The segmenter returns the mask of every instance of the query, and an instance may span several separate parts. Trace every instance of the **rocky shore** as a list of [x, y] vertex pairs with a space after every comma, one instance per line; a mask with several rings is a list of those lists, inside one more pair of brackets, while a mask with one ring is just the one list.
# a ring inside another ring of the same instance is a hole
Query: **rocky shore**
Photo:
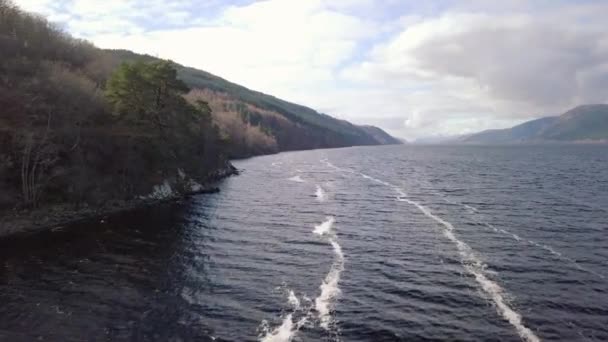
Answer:
[[83, 205], [79, 207], [71, 203], [46, 205], [36, 209], [17, 209], [0, 213], [0, 238], [16, 235], [25, 235], [47, 230], [60, 229], [64, 226], [75, 222], [97, 218], [101, 220], [106, 216], [148, 206], [154, 206], [166, 202], [181, 200], [199, 194], [205, 194], [216, 193], [220, 191], [216, 184], [221, 180], [234, 175], [238, 175], [239, 171], [228, 162], [225, 167], [213, 173], [205, 184], [194, 187], [186, 187], [182, 186], [170, 188], [159, 195], [149, 196], [142, 196], [128, 200], [110, 200], [103, 205], [95, 206]]

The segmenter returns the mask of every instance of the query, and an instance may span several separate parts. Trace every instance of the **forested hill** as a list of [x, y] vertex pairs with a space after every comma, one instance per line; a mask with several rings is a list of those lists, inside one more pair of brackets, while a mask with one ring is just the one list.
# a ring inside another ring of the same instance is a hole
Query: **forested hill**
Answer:
[[[214, 120], [231, 140], [240, 142], [232, 147], [232, 153], [236, 156], [242, 156], [280, 151], [365, 145], [400, 144], [399, 140], [395, 139], [379, 128], [371, 126], [357, 126], [343, 120], [339, 120], [304, 106], [292, 103], [236, 84], [204, 71], [176, 64], [179, 76], [192, 90], [189, 98], [202, 99], [209, 103], [212, 109]], [[138, 54], [125, 50], [106, 50], [105, 52], [117, 63], [128, 61], [156, 61], [155, 57]]]
[[595, 104], [593, 105], [584, 105], [576, 107], [559, 116], [554, 116], [546, 117], [526, 122], [508, 129], [501, 129], [489, 130], [469, 135], [460, 139], [461, 142], [490, 144], [503, 143], [536, 142], [608, 142], [608, 105], [604, 104]]
[[162, 60], [125, 51], [101, 50], [89, 43], [72, 37], [39, 16], [22, 11], [11, 0], [0, 0], [0, 211], [17, 208], [32, 208], [54, 204], [97, 207], [109, 202], [186, 192], [199, 189], [207, 183], [234, 171], [228, 160], [235, 157], [243, 157], [288, 150], [382, 144], [388, 141], [349, 123], [318, 113], [311, 109], [250, 90], [207, 73]]
[[374, 139], [382, 144], [388, 145], [399, 144], [403, 144], [404, 142], [390, 135], [381, 129], [377, 127], [368, 125], [358, 126], [365, 131], [374, 138]]

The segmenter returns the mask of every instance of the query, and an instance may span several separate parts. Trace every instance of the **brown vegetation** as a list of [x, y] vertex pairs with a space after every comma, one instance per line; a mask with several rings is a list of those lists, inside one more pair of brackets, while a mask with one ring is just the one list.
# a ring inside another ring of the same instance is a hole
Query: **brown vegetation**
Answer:
[[[127, 94], [109, 93], [108, 82], [115, 70], [123, 70], [129, 66], [118, 68], [119, 62], [112, 55], [85, 42], [71, 37], [47, 22], [44, 18], [23, 12], [7, 0], [0, 0], [0, 126], [0, 210], [17, 206], [30, 208], [53, 203], [98, 204], [118, 198], [126, 199], [149, 193], [152, 187], [168, 179], [181, 177], [177, 174], [184, 171], [194, 180], [202, 183], [227, 164], [217, 130], [210, 122], [209, 114], [186, 102], [180, 94], [188, 91], [187, 86], [176, 79], [176, 72], [168, 62], [137, 65], [126, 86], [140, 92]], [[141, 106], [118, 108], [117, 100], [124, 102], [146, 95], [150, 91], [155, 92], [153, 96], [145, 98]]]
[[98, 205], [117, 199], [131, 199], [150, 193], [153, 187], [168, 180], [180, 180], [185, 172], [191, 180], [202, 183], [229, 169], [228, 157], [244, 157], [290, 150], [375, 144], [382, 143], [359, 127], [317, 112], [311, 109], [242, 87], [205, 72], [123, 50], [101, 50], [87, 42], [73, 38], [39, 16], [23, 12], [8, 0], [0, 0], [0, 210], [53, 204]]
[[286, 125], [290, 122], [278, 114], [258, 109], [252, 105], [246, 104], [234, 99], [225, 93], [214, 92], [206, 89], [193, 89], [186, 97], [189, 101], [194, 102], [202, 100], [206, 102], [210, 106], [213, 120], [226, 140], [230, 149], [230, 154], [234, 157], [241, 157], [278, 152], [278, 146], [275, 138], [260, 122], [254, 123], [246, 119], [253, 113], [277, 120], [282, 120]]

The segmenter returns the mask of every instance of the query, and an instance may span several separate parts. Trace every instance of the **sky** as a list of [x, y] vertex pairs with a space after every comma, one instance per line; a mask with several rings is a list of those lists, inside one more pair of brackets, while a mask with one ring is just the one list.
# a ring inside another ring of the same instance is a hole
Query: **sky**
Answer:
[[73, 35], [86, 39], [103, 48], [120, 48], [153, 55], [207, 71], [244, 86], [276, 96], [358, 124], [374, 124], [401, 138], [414, 139], [465, 134], [491, 128], [503, 128], [537, 117], [560, 114], [577, 105], [608, 102], [608, 0], [521, 0], [499, 1], [469, 0], [262, 0], [15, 0], [24, 9], [40, 13]]

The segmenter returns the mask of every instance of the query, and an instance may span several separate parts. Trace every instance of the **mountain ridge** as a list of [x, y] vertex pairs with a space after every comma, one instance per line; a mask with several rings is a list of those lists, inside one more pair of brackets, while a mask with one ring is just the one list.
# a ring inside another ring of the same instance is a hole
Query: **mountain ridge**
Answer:
[[[356, 125], [345, 120], [338, 119], [303, 105], [284, 100], [272, 95], [253, 90], [208, 72], [176, 63], [179, 78], [195, 91], [199, 90], [208, 91], [202, 100], [213, 101], [214, 96], [229, 95], [231, 104], [227, 107], [237, 107], [238, 115], [248, 123], [262, 127], [264, 132], [275, 138], [277, 143], [276, 150], [261, 151], [264, 153], [249, 153], [242, 151], [235, 153], [238, 157], [250, 154], [261, 154], [294, 150], [371, 145], [397, 144], [402, 143], [378, 127], [365, 125]], [[160, 59], [149, 55], [136, 53], [129, 50], [117, 50], [107, 49], [103, 51], [108, 54], [115, 64], [132, 61], [155, 61]], [[268, 111], [286, 118], [290, 124], [279, 125], [275, 120], [267, 120], [264, 111]], [[306, 139], [294, 139], [294, 134], [300, 134]], [[221, 111], [227, 108], [225, 103], [222, 107], [213, 108]], [[280, 130], [286, 130], [290, 133], [286, 134]], [[245, 109], [239, 107], [250, 107]]]
[[502, 129], [491, 129], [471, 134], [456, 140], [459, 143], [474, 143], [491, 144], [537, 142], [608, 142], [608, 104], [587, 104], [575, 107], [558, 116], [549, 116], [528, 121], [510, 128]]
[[[124, 50], [104, 50], [71, 35], [39, 15], [22, 10], [10, 0], [0, 0], [0, 179], [0, 217], [36, 210], [51, 218], [39, 221], [60, 223], [67, 217], [77, 217], [82, 208], [92, 208], [99, 213], [206, 191], [215, 191], [214, 182], [237, 172], [229, 160], [284, 151], [362, 145], [379, 145], [389, 140], [378, 129], [369, 134], [365, 128], [317, 112], [312, 109], [251, 90], [206, 72], [173, 63], [169, 61]], [[25, 222], [11, 227], [36, 226], [31, 220]], [[49, 214], [49, 208], [57, 208], [58, 215]]]

